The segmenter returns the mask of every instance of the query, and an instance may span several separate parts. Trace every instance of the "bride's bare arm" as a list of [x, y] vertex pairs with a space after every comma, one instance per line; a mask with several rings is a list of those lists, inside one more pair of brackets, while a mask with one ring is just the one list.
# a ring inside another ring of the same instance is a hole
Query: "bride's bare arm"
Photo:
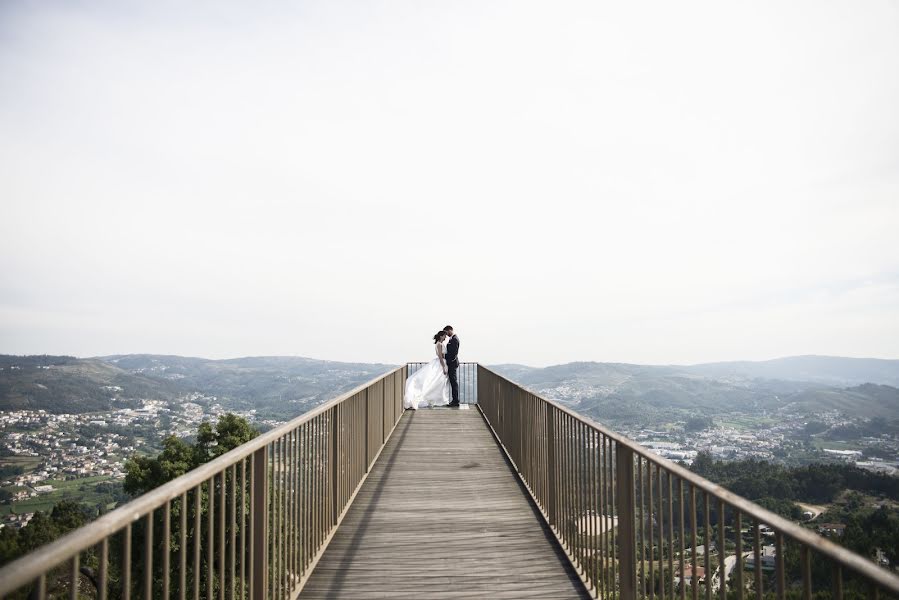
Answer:
[[448, 370], [444, 356], [442, 344], [437, 343], [436, 345], [436, 352], [443, 369], [443, 372], [446, 374]]

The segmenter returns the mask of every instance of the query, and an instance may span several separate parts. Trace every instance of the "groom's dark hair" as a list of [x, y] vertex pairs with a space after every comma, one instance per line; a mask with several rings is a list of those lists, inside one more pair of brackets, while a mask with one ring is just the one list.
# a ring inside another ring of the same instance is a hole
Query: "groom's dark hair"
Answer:
[[452, 331], [453, 331], [453, 327], [450, 325], [446, 325], [443, 330], [447, 332]]

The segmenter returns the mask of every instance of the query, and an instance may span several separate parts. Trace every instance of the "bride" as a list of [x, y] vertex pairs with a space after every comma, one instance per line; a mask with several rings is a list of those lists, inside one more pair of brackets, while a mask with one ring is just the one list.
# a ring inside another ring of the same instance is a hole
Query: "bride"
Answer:
[[409, 377], [406, 381], [403, 408], [415, 410], [421, 407], [434, 406], [447, 406], [450, 402], [450, 395], [447, 374], [448, 370], [444, 355], [444, 342], [446, 338], [446, 332], [440, 330], [434, 337], [436, 357]]

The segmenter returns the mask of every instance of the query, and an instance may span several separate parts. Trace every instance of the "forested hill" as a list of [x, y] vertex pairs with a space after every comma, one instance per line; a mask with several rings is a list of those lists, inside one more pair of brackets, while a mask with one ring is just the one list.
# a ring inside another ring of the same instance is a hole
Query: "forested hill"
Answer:
[[676, 413], [699, 413], [709, 416], [739, 412], [812, 414], [835, 410], [858, 417], [893, 420], [899, 417], [899, 360], [845, 359], [833, 357], [795, 357], [760, 363], [744, 362], [686, 366], [661, 366], [614, 363], [579, 362], [540, 368], [511, 364], [494, 366], [497, 371], [530, 389], [571, 406], [575, 410], [611, 424], [649, 424], [675, 420]]
[[246, 408], [264, 408], [271, 415], [294, 416], [309, 406], [359, 384], [389, 370], [391, 365], [334, 362], [297, 357], [255, 357], [221, 360], [159, 355], [126, 355], [80, 359], [66, 356], [0, 356], [0, 410], [41, 409], [56, 413], [76, 413], [97, 411], [140, 405], [140, 399], [172, 400], [193, 393], [216, 396], [227, 406]]
[[[899, 361], [826, 357], [795, 357], [760, 363], [720, 363], [684, 367], [582, 362], [537, 369], [520, 365], [501, 365], [494, 368], [513, 379], [591, 416], [612, 423], [666, 415], [672, 411], [701, 411], [705, 414], [721, 414], [748, 408], [761, 411], [795, 410], [810, 413], [829, 410], [850, 411], [855, 415], [889, 420], [899, 418]], [[225, 360], [142, 354], [84, 358], [65, 356], [0, 356], [0, 410], [41, 409], [58, 413], [88, 412], [138, 405], [140, 399], [172, 400], [194, 392], [216, 397], [233, 408], [266, 408], [270, 414], [296, 415], [304, 409], [389, 370], [392, 365], [336, 362], [299, 357], [248, 357]]]
[[180, 390], [174, 382], [127, 371], [100, 359], [81, 359], [65, 356], [20, 356], [0, 355], [0, 410], [44, 410], [55, 413], [80, 413], [139, 406], [139, 398], [148, 398], [169, 400], [177, 396]]

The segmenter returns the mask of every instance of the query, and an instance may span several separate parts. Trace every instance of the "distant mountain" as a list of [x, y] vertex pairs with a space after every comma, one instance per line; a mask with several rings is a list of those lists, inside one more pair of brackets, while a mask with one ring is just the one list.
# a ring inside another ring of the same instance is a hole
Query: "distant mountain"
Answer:
[[[510, 379], [596, 419], [619, 424], [667, 422], [685, 415], [722, 415], [750, 411], [768, 414], [787, 411], [811, 414], [835, 410], [856, 416], [895, 419], [899, 414], [899, 361], [806, 356], [759, 362], [733, 362], [684, 366], [581, 362], [538, 368], [509, 364], [492, 367]], [[255, 409], [267, 417], [289, 418], [390, 369], [391, 365], [326, 361], [300, 357], [249, 357], [225, 360], [142, 354], [109, 356], [83, 359], [61, 356], [0, 356], [0, 410], [29, 408], [60, 412], [89, 412], [139, 404], [140, 399], [173, 399], [195, 392], [214, 397], [226, 408]]]
[[871, 383], [899, 387], [899, 360], [836, 357], [808, 355], [782, 358], [765, 361], [739, 361], [707, 363], [692, 365], [640, 365], [624, 363], [575, 362], [542, 368], [516, 364], [501, 364], [491, 367], [509, 376], [514, 376], [522, 379], [530, 377], [544, 378], [560, 375], [564, 378], [569, 374], [585, 373], [591, 379], [603, 373], [628, 373], [644, 372], [693, 374], [722, 379], [768, 379], [819, 383], [836, 386], [849, 386]]
[[[494, 369], [520, 384], [598, 420], [621, 425], [650, 424], [675, 420], [680, 416], [700, 413], [707, 416], [753, 411], [762, 413], [785, 412], [812, 414], [834, 410], [861, 417], [899, 418], [899, 389], [883, 382], [899, 381], [899, 361], [888, 361], [826, 357], [796, 357], [761, 363], [745, 362], [687, 366], [650, 366], [615, 363], [578, 362], [539, 368], [516, 365], [497, 365]], [[857, 385], [864, 376], [870, 376], [873, 381]], [[827, 366], [834, 366], [834, 372], [828, 376]]]
[[755, 362], [745, 361], [701, 364], [680, 368], [688, 372], [720, 378], [733, 377], [775, 379], [821, 383], [829, 385], [848, 386], [869, 383], [882, 384], [895, 387], [899, 386], [899, 360], [836, 357], [808, 355], [782, 358], [772, 360]]
[[80, 359], [62, 356], [31, 356], [27, 357], [0, 355], [0, 410], [43, 410], [56, 413], [77, 413], [107, 410], [113, 407], [126, 407], [139, 406], [138, 398], [172, 399], [178, 395], [179, 389], [174, 383], [126, 371], [98, 359]]
[[389, 370], [391, 365], [335, 362], [297, 357], [252, 357], [223, 360], [157, 355], [118, 355], [97, 358], [0, 356], [0, 410], [43, 409], [52, 412], [89, 412], [139, 404], [139, 399], [172, 399], [194, 392], [217, 397], [224, 407], [245, 409], [255, 408], [268, 416], [285, 419], [295, 416], [317, 404]]

